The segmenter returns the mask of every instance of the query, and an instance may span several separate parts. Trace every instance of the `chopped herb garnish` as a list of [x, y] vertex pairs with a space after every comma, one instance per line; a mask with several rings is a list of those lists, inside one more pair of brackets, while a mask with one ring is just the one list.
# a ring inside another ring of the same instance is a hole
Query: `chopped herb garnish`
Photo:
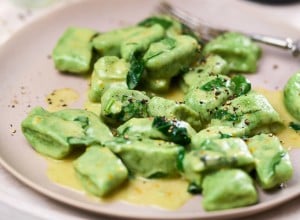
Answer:
[[123, 104], [122, 109], [116, 118], [121, 121], [126, 121], [134, 117], [137, 118], [143, 118], [148, 116], [147, 109], [147, 100], [136, 100], [135, 98], [126, 96], [122, 96], [122, 102]]
[[228, 121], [238, 121], [240, 120], [240, 116], [236, 114], [229, 113], [228, 111], [222, 109], [218, 109], [220, 110], [215, 111], [213, 117], [213, 118], [218, 119], [220, 119]]
[[287, 153], [282, 151], [277, 153], [276, 153], [272, 159], [272, 161], [271, 161], [269, 169], [270, 169], [270, 177], [274, 175], [275, 173], [276, 166], [280, 163], [282, 159], [286, 154]]
[[225, 80], [227, 79], [217, 77], [217, 78], [210, 81], [205, 84], [201, 87], [201, 89], [207, 91], [211, 91], [215, 89], [218, 89], [224, 87], [228, 87], [229, 83], [229, 80]]
[[[168, 37], [160, 41], [160, 43], [164, 45], [166, 50], [171, 50], [176, 47], [176, 40], [172, 38]], [[147, 58], [143, 61], [145, 62], [159, 55], [164, 53], [164, 51], [156, 51], [156, 52], [152, 54], [147, 56]]]
[[89, 123], [89, 118], [85, 116], [80, 116], [74, 119], [74, 121], [76, 121], [80, 123], [82, 128], [84, 129], [88, 127]]
[[210, 91], [224, 87], [230, 88], [235, 96], [238, 96], [246, 94], [251, 90], [251, 85], [249, 81], [243, 76], [242, 75], [238, 75], [236, 76], [235, 76], [230, 80], [218, 77], [208, 82], [201, 87], [201, 89], [206, 91]]
[[147, 61], [163, 53], [163, 51], [159, 51], [159, 52], [153, 54], [147, 57], [146, 60]]
[[189, 144], [191, 140], [189, 136], [188, 135], [187, 128], [184, 126], [183, 126], [181, 121], [175, 120], [173, 119], [171, 120], [164, 117], [155, 117], [152, 124], [152, 127], [156, 129], [162, 133], [167, 137], [169, 138], [169, 140], [175, 143], [185, 145]]
[[133, 89], [137, 87], [140, 81], [145, 68], [145, 65], [141, 55], [140, 55], [137, 53], [136, 53], [131, 57], [130, 64], [130, 68], [128, 72], [126, 81], [129, 89]]
[[151, 17], [149, 18], [148, 18], [138, 23], [139, 26], [142, 26], [149, 27], [153, 25], [157, 24], [161, 25], [164, 29], [168, 29], [171, 25], [172, 27], [172, 21], [159, 17]]
[[222, 139], [229, 138], [233, 137], [230, 135], [225, 133], [219, 132], [221, 140]]
[[158, 173], [155, 173], [149, 176], [148, 178], [153, 179], [166, 177], [166, 173], [160, 172], [156, 172]]
[[299, 123], [291, 122], [290, 121], [289, 126], [296, 131], [300, 131], [300, 124]]
[[248, 79], [247, 79], [242, 75], [236, 75], [238, 76], [234, 76], [231, 80], [231, 89], [234, 93], [235, 96], [240, 96], [248, 93], [251, 89], [251, 84]]

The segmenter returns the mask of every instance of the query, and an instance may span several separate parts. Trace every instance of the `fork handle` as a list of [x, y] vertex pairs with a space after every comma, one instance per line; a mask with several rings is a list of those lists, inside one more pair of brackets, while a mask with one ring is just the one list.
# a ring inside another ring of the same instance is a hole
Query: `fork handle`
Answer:
[[263, 35], [257, 34], [252, 34], [248, 36], [252, 39], [252, 40], [273, 46], [274, 46], [285, 49], [290, 50], [294, 56], [298, 56], [300, 53], [300, 41], [294, 41], [290, 38], [281, 38]]

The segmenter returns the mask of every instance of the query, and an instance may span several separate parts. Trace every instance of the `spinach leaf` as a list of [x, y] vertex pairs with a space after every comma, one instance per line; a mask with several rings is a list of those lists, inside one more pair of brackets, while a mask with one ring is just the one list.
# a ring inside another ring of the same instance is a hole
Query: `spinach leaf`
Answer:
[[285, 157], [286, 153], [287, 152], [281, 151], [277, 153], [273, 156], [273, 157], [269, 165], [269, 169], [270, 171], [269, 176], [272, 177], [275, 173], [276, 166], [281, 162], [283, 157]]
[[165, 52], [161, 51], [160, 51], [158, 52], [153, 54], [147, 57], [147, 60], [146, 58], [145, 62]]
[[155, 173], [150, 175], [148, 178], [151, 179], [163, 178], [167, 176], [167, 174], [162, 172], [157, 172]]
[[201, 187], [200, 187], [194, 183], [190, 183], [188, 186], [188, 187], [187, 191], [191, 194], [200, 194], [202, 190], [201, 191]]
[[164, 117], [158, 117], [158, 116], [154, 118], [152, 125], [152, 127], [156, 129], [162, 133], [167, 137], [173, 142], [179, 144], [185, 145], [189, 144], [191, 140], [188, 134], [186, 127], [183, 127], [180, 121], [172, 119], [167, 119]]
[[229, 138], [233, 137], [230, 135], [225, 133], [219, 132], [221, 140], [222, 139]]
[[164, 29], [168, 29], [171, 25], [172, 27], [172, 21], [170, 21], [166, 19], [159, 17], [153, 16], [155, 17], [150, 17], [138, 23], [139, 26], [142, 26], [149, 27], [155, 24], [157, 24], [161, 25]]
[[221, 78], [217, 77], [217, 78], [210, 81], [205, 84], [200, 88], [203, 90], [208, 91], [212, 91], [212, 90], [224, 87], [228, 87], [229, 81], [223, 78]]
[[143, 100], [129, 99], [129, 101], [124, 103], [121, 111], [118, 117], [118, 120], [122, 121], [126, 121], [132, 118], [144, 118], [148, 116], [147, 107], [147, 100]]
[[235, 75], [231, 80], [231, 89], [233, 92], [235, 96], [240, 96], [248, 93], [251, 89], [251, 83], [242, 75]]
[[143, 61], [146, 62], [151, 59], [164, 53], [166, 49], [167, 50], [171, 50], [176, 47], [176, 40], [172, 38], [168, 37], [167, 37], [160, 41], [160, 42], [165, 48], [165, 50], [157, 51], [156, 51], [152, 54], [150, 55], [148, 54], [147, 58]]
[[229, 113], [228, 111], [222, 109], [218, 109], [220, 110], [215, 111], [213, 115], [213, 118], [218, 119], [229, 121], [231, 121], [235, 122], [240, 120], [240, 116], [236, 114]]
[[84, 129], [88, 127], [89, 125], [89, 118], [85, 116], [81, 116], [77, 117], [73, 120], [80, 123], [82, 128]]
[[137, 87], [140, 81], [145, 68], [145, 65], [141, 55], [140, 55], [137, 53], [136, 53], [131, 57], [130, 64], [130, 68], [127, 75], [126, 82], [129, 89], [133, 89]]
[[251, 84], [245, 77], [241, 75], [236, 75], [238, 76], [235, 76], [229, 80], [219, 77], [208, 82], [201, 87], [202, 90], [208, 91], [212, 91], [212, 90], [224, 87], [226, 87], [231, 88], [229, 89], [233, 91], [234, 96], [240, 96], [248, 93], [251, 89]]
[[300, 131], [300, 124], [299, 123], [291, 122], [290, 121], [289, 126], [296, 131]]

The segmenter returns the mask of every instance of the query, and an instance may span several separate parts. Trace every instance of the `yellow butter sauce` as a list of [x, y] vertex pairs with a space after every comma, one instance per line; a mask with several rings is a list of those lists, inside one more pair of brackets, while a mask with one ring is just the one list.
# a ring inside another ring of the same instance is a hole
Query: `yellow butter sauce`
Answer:
[[[184, 180], [179, 178], [175, 179], [155, 179], [133, 178], [135, 179], [130, 179], [117, 190], [107, 197], [103, 198], [99, 198], [89, 194], [86, 195], [100, 202], [104, 202], [125, 201], [130, 203], [149, 206], [150, 205], [172, 210], [179, 208], [187, 202], [192, 197], [187, 191], [188, 183]], [[52, 181], [58, 184], [83, 193], [87, 193], [83, 188], [76, 176], [75, 170], [73, 168], [73, 162], [74, 158], [63, 160], [58, 160], [47, 158], [48, 166], [47, 174]]]
[[79, 93], [76, 91], [70, 88], [64, 88], [60, 89], [57, 89], [52, 92], [48, 95], [46, 97], [47, 106], [47, 110], [51, 112], [60, 110], [68, 107], [79, 99]]
[[287, 112], [287, 111], [283, 103], [283, 92], [281, 91], [272, 91], [260, 88], [255, 89], [255, 90], [265, 96], [274, 108], [279, 114], [285, 126], [283, 130], [276, 134], [281, 141], [283, 146], [288, 149], [295, 148], [300, 148], [300, 133], [296, 132], [296, 131], [289, 127], [289, 123], [296, 120]]
[[[139, 178], [131, 179], [125, 184], [109, 196], [103, 199], [91, 195], [87, 195], [90, 197], [101, 202], [125, 201], [131, 203], [141, 205], [148, 205], [157, 206], [168, 209], [175, 209], [179, 208], [187, 202], [192, 197], [187, 191], [188, 183], [184, 180], [179, 178], [177, 179], [153, 179], [151, 180]], [[293, 119], [286, 110], [283, 104], [283, 100], [282, 91], [271, 91], [263, 89], [254, 89], [258, 92], [264, 95], [278, 112], [283, 120], [285, 128], [277, 134], [283, 144], [287, 148], [300, 147], [300, 134], [291, 129], [288, 125]], [[72, 161], [81, 154], [76, 154], [65, 160], [59, 160], [47, 159], [48, 163], [48, 177], [54, 182], [61, 185], [81, 192], [82, 193], [86, 193], [77, 179], [73, 168]], [[99, 115], [100, 108], [100, 104], [94, 104], [86, 101], [84, 108]], [[165, 97], [181, 101], [182, 99], [182, 94], [178, 90], [174, 90]], [[76, 96], [72, 91], [62, 90], [55, 94], [65, 94], [69, 92], [72, 97], [66, 100], [73, 100]], [[52, 107], [52, 110], [59, 110], [60, 106], [56, 109]]]

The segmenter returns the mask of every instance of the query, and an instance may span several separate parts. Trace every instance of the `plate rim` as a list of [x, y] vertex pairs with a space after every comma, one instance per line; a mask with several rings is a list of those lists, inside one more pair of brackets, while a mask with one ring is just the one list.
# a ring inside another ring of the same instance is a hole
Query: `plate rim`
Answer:
[[[234, 217], [243, 217], [257, 214], [266, 210], [270, 209], [297, 197], [300, 195], [300, 183], [293, 187], [293, 191], [289, 192], [289, 196], [281, 197], [262, 203], [258, 203], [254, 205], [240, 208], [210, 212], [206, 212], [206, 216], [198, 216], [187, 211], [183, 211], [173, 216], [160, 216], [161, 212], [152, 216], [146, 216], [141, 213], [137, 213], [120, 211], [113, 213], [109, 210], [107, 211], [105, 207], [101, 207], [99, 202], [99, 209], [95, 209], [88, 204], [81, 201], [75, 201], [50, 190], [40, 185], [16, 170], [14, 166], [4, 159], [2, 155], [0, 155], [0, 165], [14, 177], [26, 186], [42, 195], [52, 199], [54, 202], [58, 202], [73, 207], [93, 213], [114, 217], [137, 219], [184, 219], [210, 219]], [[19, 35], [29, 30], [42, 21], [49, 19], [57, 14], [59, 14], [71, 7], [76, 7], [88, 1], [93, 2], [100, 2], [96, 0], [85, 0], [73, 2], [69, 5], [64, 5], [29, 22], [18, 30], [0, 46], [0, 54], [5, 52]], [[129, 205], [135, 206], [135, 204], [131, 204]]]

